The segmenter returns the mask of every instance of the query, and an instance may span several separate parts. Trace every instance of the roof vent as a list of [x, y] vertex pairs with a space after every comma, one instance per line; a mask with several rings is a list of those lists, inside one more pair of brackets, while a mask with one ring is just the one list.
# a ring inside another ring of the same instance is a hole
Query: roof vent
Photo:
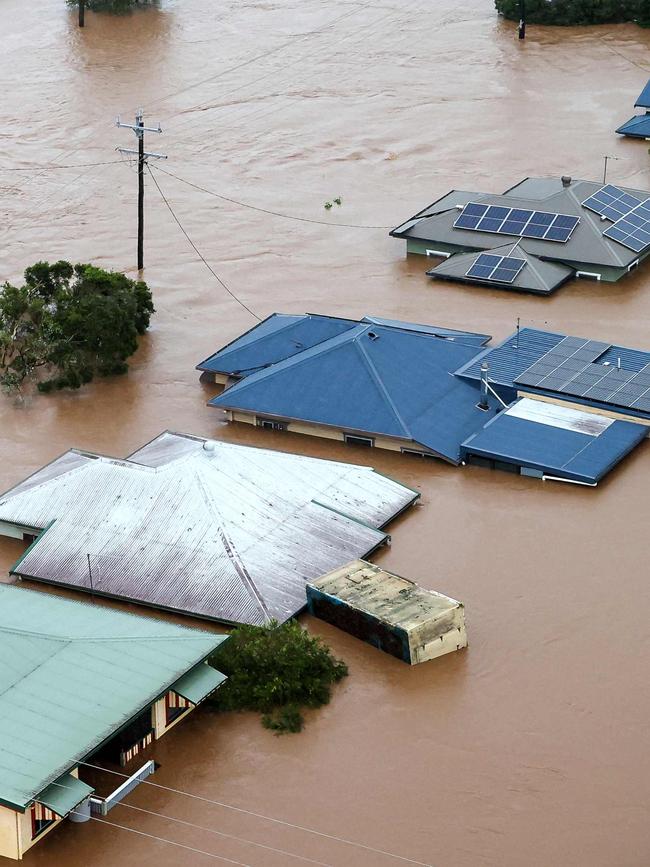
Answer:
[[213, 455], [216, 449], [216, 445], [214, 441], [206, 440], [203, 444], [203, 450], [210, 455]]
[[368, 335], [369, 339], [374, 341], [374, 340], [378, 340], [379, 336], [376, 332], [370, 331], [369, 330]]
[[566, 188], [570, 186], [572, 182], [572, 178], [569, 176], [562, 176], [561, 178], [562, 186]]

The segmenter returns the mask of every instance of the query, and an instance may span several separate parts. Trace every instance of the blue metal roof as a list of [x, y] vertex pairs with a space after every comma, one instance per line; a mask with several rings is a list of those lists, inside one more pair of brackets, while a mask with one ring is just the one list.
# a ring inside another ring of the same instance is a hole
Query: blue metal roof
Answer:
[[645, 139], [650, 137], [650, 113], [633, 117], [619, 127], [616, 131], [618, 134]]
[[547, 332], [535, 329], [523, 328], [517, 333], [512, 334], [497, 346], [486, 350], [457, 371], [457, 375], [472, 380], [480, 380], [481, 363], [485, 360], [490, 364], [489, 378], [492, 385], [502, 385], [513, 388], [515, 379], [543, 355], [557, 345], [566, 336], [559, 333]]
[[250, 330], [197, 365], [196, 369], [233, 375], [243, 376], [301, 352], [334, 336], [345, 332], [357, 324], [354, 320], [311, 314], [302, 314], [296, 315], [275, 313]]
[[459, 462], [461, 442], [483, 424], [496, 409], [493, 405], [487, 413], [477, 408], [479, 393], [476, 385], [453, 376], [453, 371], [473, 359], [477, 350], [476, 342], [465, 344], [414, 330], [368, 323], [359, 325], [314, 347], [249, 376], [209, 402], [212, 406], [311, 422], [350, 431], [395, 437], [421, 444], [454, 463]]
[[[505, 386], [516, 389], [515, 380], [535, 362], [561, 342], [568, 335], [528, 328], [524, 328], [508, 337], [499, 345], [483, 352], [457, 371], [458, 376], [476, 381], [480, 380], [480, 369], [482, 361], [486, 361], [490, 364], [489, 377], [492, 384]], [[619, 357], [623, 370], [638, 371], [650, 363], [650, 352], [612, 345], [596, 360], [601, 363], [617, 364]], [[526, 391], [535, 390], [527, 386]]]
[[635, 103], [635, 107], [645, 107], [650, 108], [650, 79], [646, 84], [641, 93], [637, 99]]
[[646, 437], [648, 430], [646, 426], [616, 419], [601, 433], [595, 436], [575, 430], [566, 429], [511, 415], [505, 410], [489, 421], [482, 430], [469, 438], [463, 445], [463, 455], [475, 455], [538, 470], [547, 475], [594, 485], [603, 477]]
[[475, 346], [484, 346], [490, 339], [490, 335], [446, 328], [367, 316], [361, 321], [314, 314], [284, 314], [274, 313], [259, 324], [197, 365], [197, 369], [243, 377], [311, 348], [339, 334], [343, 334], [361, 324], [369, 323], [432, 335]]

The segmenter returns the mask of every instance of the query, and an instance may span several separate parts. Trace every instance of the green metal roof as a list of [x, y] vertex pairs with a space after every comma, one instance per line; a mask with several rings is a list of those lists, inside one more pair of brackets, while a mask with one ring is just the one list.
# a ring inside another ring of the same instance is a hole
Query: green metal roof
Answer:
[[214, 651], [228, 637], [117, 611], [89, 603], [68, 600], [45, 593], [0, 584], [0, 802], [23, 812], [46, 788], [83, 759]]
[[64, 774], [45, 788], [38, 796], [36, 800], [62, 817], [69, 813], [89, 795], [93, 792], [93, 788], [71, 774]]
[[194, 704], [198, 704], [223, 683], [227, 679], [225, 675], [205, 663], [196, 666], [184, 675], [172, 685], [171, 689]]

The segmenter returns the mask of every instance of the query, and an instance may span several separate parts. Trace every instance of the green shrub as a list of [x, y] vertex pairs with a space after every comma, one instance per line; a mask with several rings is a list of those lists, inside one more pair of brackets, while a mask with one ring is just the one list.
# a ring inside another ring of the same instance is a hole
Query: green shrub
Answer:
[[[527, 23], [554, 25], [582, 25], [629, 22], [636, 22], [645, 26], [650, 20], [650, 0], [525, 0], [526, 16]], [[495, 5], [498, 12], [511, 20], [520, 20], [520, 0], [495, 0]]]
[[347, 675], [348, 671], [344, 662], [333, 657], [329, 649], [320, 638], [309, 635], [295, 620], [280, 625], [273, 621], [267, 626], [241, 626], [233, 630], [229, 639], [221, 645], [209, 662], [229, 678], [210, 702], [222, 710], [250, 710], [263, 713], [263, 725], [279, 734], [300, 731], [303, 724], [301, 707], [317, 708], [329, 702], [331, 686]]

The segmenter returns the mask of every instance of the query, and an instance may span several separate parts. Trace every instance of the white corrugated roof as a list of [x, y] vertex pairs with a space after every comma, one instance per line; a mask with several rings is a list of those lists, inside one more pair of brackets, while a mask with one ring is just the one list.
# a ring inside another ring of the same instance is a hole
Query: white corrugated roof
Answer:
[[95, 592], [230, 622], [262, 623], [272, 616], [283, 622], [305, 605], [305, 582], [369, 552], [386, 538], [380, 528], [416, 498], [417, 493], [364, 467], [212, 441], [166, 432], [125, 461], [74, 451], [66, 453], [0, 498], [0, 521], [36, 528], [50, 527], [14, 568], [15, 573], [89, 591], [88, 554]]

